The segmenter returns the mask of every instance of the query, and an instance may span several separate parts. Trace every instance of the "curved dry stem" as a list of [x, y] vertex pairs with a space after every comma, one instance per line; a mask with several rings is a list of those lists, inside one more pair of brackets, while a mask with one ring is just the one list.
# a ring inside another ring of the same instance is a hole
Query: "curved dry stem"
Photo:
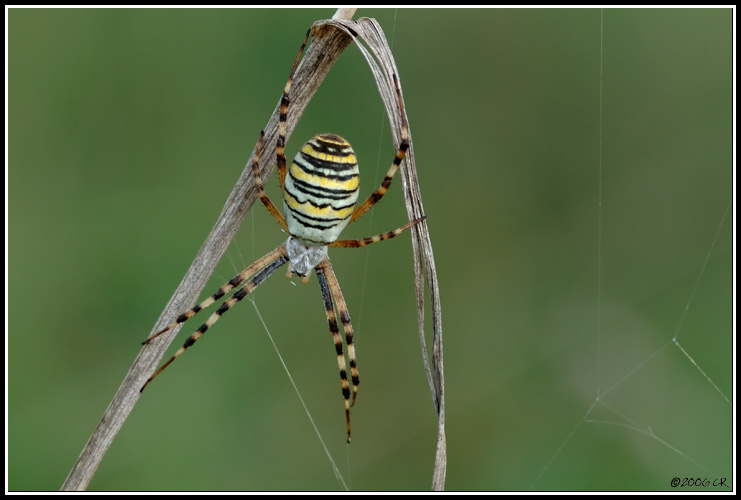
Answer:
[[[415, 286], [417, 301], [419, 335], [425, 367], [438, 419], [438, 439], [432, 485], [432, 490], [439, 491], [444, 489], [446, 469], [446, 449], [442, 326], [439, 290], [432, 247], [427, 222], [423, 221], [411, 229], [415, 271]], [[392, 75], [399, 75], [390, 47], [380, 26], [374, 19], [362, 18], [357, 21], [326, 20], [315, 23], [312, 34], [334, 27], [342, 30], [353, 38], [366, 60], [372, 72], [389, 118], [394, 144], [400, 143], [402, 122], [400, 108]], [[405, 203], [409, 220], [413, 221], [425, 216], [417, 177], [411, 126], [404, 110], [409, 136], [409, 146], [400, 170]], [[428, 358], [424, 330], [425, 296], [425, 276], [431, 304], [433, 332], [433, 352], [431, 366]], [[403, 90], [403, 82], [399, 76], [399, 85]]]
[[[341, 53], [355, 40], [369, 63], [390, 119], [394, 142], [398, 144], [401, 124], [399, 106], [391, 76], [398, 73], [385, 37], [376, 20], [365, 18], [355, 21], [339, 18], [316, 22], [312, 28], [312, 40], [295, 74], [292, 88], [291, 105], [286, 126], [286, 136], [288, 140], [308, 103]], [[438, 443], [432, 489], [443, 490], [445, 471], [444, 393], [442, 361], [442, 329], [438, 285], [427, 225], [424, 221], [412, 228], [419, 328], [424, 358], [438, 416]], [[202, 290], [257, 197], [252, 168], [254, 150], [217, 220], [180, 284], [153, 327], [150, 336], [161, 329], [173, 318], [196, 302]], [[109, 447], [140, 396], [139, 390], [158, 364], [179, 330], [177, 326], [142, 348], [62, 487], [62, 490], [85, 490]], [[410, 146], [401, 170], [405, 201], [410, 222], [424, 216], [415, 168], [414, 157], [410, 130]], [[265, 128], [264, 149], [260, 156], [260, 170], [269, 176], [275, 166], [275, 150], [280, 103], [279, 101]], [[426, 278], [431, 301], [433, 330], [433, 361], [430, 373], [424, 336], [424, 290], [423, 271]], [[366, 43], [371, 52], [361, 44], [358, 39]]]

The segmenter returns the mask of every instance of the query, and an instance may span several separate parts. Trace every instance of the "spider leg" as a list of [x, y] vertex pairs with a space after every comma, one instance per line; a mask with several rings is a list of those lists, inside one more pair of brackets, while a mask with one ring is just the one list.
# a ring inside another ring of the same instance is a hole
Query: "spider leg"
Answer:
[[[260, 271], [256, 274], [241, 288], [230, 298], [223, 302], [216, 312], [211, 315], [203, 325], [186, 340], [182, 347], [145, 382], [139, 392], [143, 391], [146, 386], [189, 347], [195, 343], [222, 315], [255, 289], [278, 269], [288, 261], [288, 257], [285, 251], [285, 245], [281, 245], [251, 266], [247, 268], [244, 272], [255, 267], [258, 263], [262, 264]], [[214, 301], [208, 298], [204, 303], [208, 302], [209, 304]], [[235, 279], [241, 276], [241, 272]], [[224, 287], [230, 286], [230, 283]]]
[[234, 288], [238, 286], [250, 276], [254, 274], [259, 270], [266, 266], [283, 253], [285, 253], [285, 247], [281, 245], [246, 268], [221, 287], [211, 296], [189, 310], [179, 316], [174, 322], [145, 340], [141, 344], [147, 344], [155, 338], [171, 329], [181, 323], [186, 321], [203, 309], [208, 307], [227, 293]]
[[[281, 192], [283, 191], [286, 177], [286, 160], [285, 153], [287, 112], [290, 104], [290, 90], [298, 63], [304, 50], [310, 34], [310, 30], [308, 30], [293, 65], [281, 97], [278, 128], [278, 136], [276, 150], [278, 174]], [[260, 175], [259, 160], [264, 134], [261, 130], [257, 146], [257, 150], [253, 162], [253, 174], [257, 191], [261, 201], [286, 232], [288, 232], [287, 225], [285, 219], [264, 191], [264, 185]]]
[[[264, 205], [287, 233], [288, 231], [287, 225], [285, 219], [264, 191], [264, 185], [260, 174], [259, 163], [259, 158], [265, 131], [261, 131], [258, 141], [256, 155], [255, 153], [253, 164], [253, 175], [258, 195]], [[283, 184], [281, 182], [281, 190]]]
[[364, 202], [355, 209], [350, 219], [350, 224], [360, 217], [374, 206], [384, 195], [388, 189], [409, 147], [408, 134], [408, 128], [405, 115], [402, 97], [400, 88], [396, 74], [392, 74], [400, 107], [401, 121], [401, 141], [393, 162], [379, 188]]
[[277, 162], [277, 166], [281, 191], [283, 191], [286, 175], [286, 159], [284, 151], [286, 140], [286, 129], [287, 113], [290, 102], [290, 91], [296, 69], [307, 42], [310, 35], [311, 29], [309, 29], [301, 46], [290, 73], [284, 89], [280, 104], [280, 111], [278, 126], [278, 136], [276, 150]]
[[396, 229], [388, 232], [365, 238], [357, 240], [337, 240], [328, 244], [329, 247], [334, 247], [355, 248], [365, 246], [372, 243], [389, 239], [396, 236], [402, 232], [426, 219], [426, 216], [424, 216]]
[[[330, 329], [335, 345], [342, 386], [342, 391], [344, 399], [347, 424], [347, 443], [351, 441], [350, 408], [355, 402], [359, 381], [353, 338], [353, 330], [347, 306], [329, 259], [325, 258], [315, 269], [317, 275], [325, 305], [325, 310]], [[352, 405], [350, 401], [350, 392], [343, 349], [335, 312], [335, 301], [345, 333], [353, 388]]]

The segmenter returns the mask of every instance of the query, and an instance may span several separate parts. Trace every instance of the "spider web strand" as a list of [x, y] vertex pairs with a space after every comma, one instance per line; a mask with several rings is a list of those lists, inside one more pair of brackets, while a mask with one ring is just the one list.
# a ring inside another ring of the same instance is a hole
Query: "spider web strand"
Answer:
[[265, 321], [262, 316], [253, 296], [250, 300], [261, 323], [273, 347], [284, 370], [306, 414], [323, 449], [332, 467], [334, 473], [345, 491], [349, 491], [348, 487], [342, 476], [342, 475], [325, 443], [317, 426], [306, 404], [294, 379], [283, 358]]

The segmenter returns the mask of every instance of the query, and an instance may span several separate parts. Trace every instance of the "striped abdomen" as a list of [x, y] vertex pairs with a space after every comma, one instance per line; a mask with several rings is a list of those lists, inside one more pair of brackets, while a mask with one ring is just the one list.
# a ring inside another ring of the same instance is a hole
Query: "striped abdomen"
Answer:
[[291, 235], [309, 244], [316, 245], [325, 245], [336, 240], [349, 221], [358, 198], [359, 176], [356, 156], [350, 144], [340, 136], [329, 134], [323, 134], [314, 137], [305, 144], [296, 156], [288, 169], [284, 185], [284, 197], [285, 217], [288, 229]]

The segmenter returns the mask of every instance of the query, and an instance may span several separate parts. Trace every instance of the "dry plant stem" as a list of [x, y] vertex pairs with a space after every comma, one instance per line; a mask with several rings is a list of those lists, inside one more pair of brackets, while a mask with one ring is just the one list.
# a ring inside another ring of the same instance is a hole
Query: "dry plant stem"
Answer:
[[[400, 124], [399, 111], [391, 76], [397, 72], [383, 32], [374, 20], [364, 18], [357, 21], [335, 19], [317, 22], [312, 29], [312, 40], [295, 74], [287, 123], [288, 140], [309, 101], [340, 54], [351, 42], [354, 35], [366, 42], [380, 63], [380, 70], [363, 46], [358, 43], [372, 69], [389, 116], [395, 143], [399, 142]], [[62, 487], [64, 491], [86, 489], [110, 445], [140, 396], [139, 390], [157, 366], [179, 329], [175, 327], [142, 348]], [[173, 318], [194, 304], [257, 196], [252, 171], [253, 152], [228, 199], [217, 221], [176, 291], [150, 332], [150, 336], [161, 329]], [[412, 228], [420, 335], [426, 367], [430, 378], [424, 339], [424, 285], [422, 274], [426, 274], [433, 315], [433, 374], [430, 381], [438, 417], [438, 443], [432, 489], [443, 490], [445, 475], [444, 390], [442, 366], [442, 336], [438, 288], [429, 236], [426, 221]], [[410, 147], [402, 168], [402, 182], [409, 220], [419, 219], [423, 213], [416, 176], [410, 130]], [[265, 128], [264, 150], [260, 156], [261, 170], [267, 178], [275, 167], [275, 152], [279, 103]]]
[[[412, 238], [414, 261], [419, 333], [424, 363], [431, 389], [433, 400], [438, 417], [438, 437], [432, 487], [433, 491], [442, 491], [444, 487], [447, 460], [446, 453], [443, 354], [441, 309], [438, 285], [433, 253], [427, 220], [412, 227]], [[358, 21], [346, 21], [328, 20], [315, 23], [314, 30], [328, 26], [337, 27], [352, 35], [371, 69], [389, 118], [394, 144], [400, 143], [401, 127], [401, 115], [392, 76], [399, 75], [388, 42], [379, 24], [373, 19], [362, 18]], [[416, 171], [412, 131], [407, 117], [409, 140], [409, 148], [400, 169], [404, 198], [409, 220], [418, 220], [424, 213]], [[428, 359], [424, 331], [424, 300], [425, 284], [423, 276], [426, 277], [432, 312], [433, 340], [432, 373]], [[368, 49], [357, 40], [367, 43]]]
[[[149, 335], [131, 341], [140, 341], [163, 328], [169, 321], [194, 304], [257, 196], [252, 171], [254, 150], [214, 226], [174, 294], [166, 306]], [[155, 369], [180, 328], [175, 328], [144, 346], [130, 368], [123, 381], [62, 487], [64, 491], [85, 490], [109, 447], [140, 395], [139, 389]], [[351, 38], [339, 30], [333, 30], [313, 39], [297, 69], [291, 95], [292, 102], [287, 122], [287, 139], [289, 138], [306, 106], [333, 64], [342, 52], [351, 42]], [[280, 100], [265, 128], [265, 148], [260, 158], [261, 170], [267, 177], [275, 167], [277, 132]], [[249, 142], [257, 138], [257, 130], [254, 135], [244, 139]]]

